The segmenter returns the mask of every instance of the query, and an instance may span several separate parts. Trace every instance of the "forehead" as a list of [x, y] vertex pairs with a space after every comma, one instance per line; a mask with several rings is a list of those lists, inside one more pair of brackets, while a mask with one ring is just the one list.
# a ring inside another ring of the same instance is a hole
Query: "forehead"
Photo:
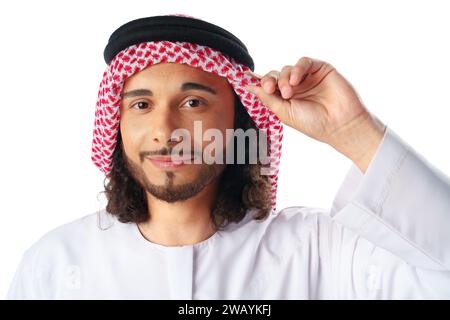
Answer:
[[227, 85], [228, 81], [223, 77], [217, 75], [185, 64], [175, 63], [160, 63], [149, 66], [125, 80], [125, 86], [144, 81], [149, 81], [156, 80], [160, 81], [166, 79], [183, 81], [192, 80], [201, 80], [208, 83], [220, 85]]

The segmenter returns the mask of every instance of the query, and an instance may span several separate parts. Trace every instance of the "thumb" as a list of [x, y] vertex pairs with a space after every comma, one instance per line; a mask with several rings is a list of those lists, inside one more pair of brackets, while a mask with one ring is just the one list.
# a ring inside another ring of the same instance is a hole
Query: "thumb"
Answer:
[[255, 94], [261, 101], [267, 107], [283, 122], [287, 121], [289, 117], [288, 116], [290, 105], [289, 101], [284, 99], [276, 94], [270, 94], [265, 91], [262, 87], [258, 86], [250, 85], [246, 85], [245, 88], [246, 90]]

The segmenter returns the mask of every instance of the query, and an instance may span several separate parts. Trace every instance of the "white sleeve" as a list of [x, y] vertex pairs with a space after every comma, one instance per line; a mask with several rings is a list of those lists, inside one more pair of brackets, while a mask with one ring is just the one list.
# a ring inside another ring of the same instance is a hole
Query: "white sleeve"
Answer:
[[36, 280], [34, 276], [33, 263], [33, 252], [29, 249], [23, 255], [14, 275], [13, 279], [6, 297], [7, 300], [20, 300], [39, 299], [38, 293], [36, 289]]
[[[401, 298], [450, 298], [450, 178], [431, 164], [387, 126], [385, 134], [366, 172], [362, 173], [356, 165], [352, 165], [334, 200], [330, 214], [335, 225], [329, 229], [332, 263], [339, 266], [335, 281], [338, 287], [337, 295], [342, 297]], [[358, 296], [358, 292], [364, 293]]]

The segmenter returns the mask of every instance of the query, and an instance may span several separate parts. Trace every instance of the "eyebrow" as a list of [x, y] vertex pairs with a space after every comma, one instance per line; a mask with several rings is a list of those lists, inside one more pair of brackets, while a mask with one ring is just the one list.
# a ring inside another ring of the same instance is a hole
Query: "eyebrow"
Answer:
[[[185, 82], [187, 83], [183, 83], [181, 87], [181, 91], [195, 90], [199, 90], [207, 92], [215, 95], [218, 93], [212, 88], [198, 83], [190, 82]], [[132, 97], [141, 96], [153, 96], [153, 94], [151, 90], [147, 89], [136, 89], [127, 92], [123, 94], [123, 99]]]

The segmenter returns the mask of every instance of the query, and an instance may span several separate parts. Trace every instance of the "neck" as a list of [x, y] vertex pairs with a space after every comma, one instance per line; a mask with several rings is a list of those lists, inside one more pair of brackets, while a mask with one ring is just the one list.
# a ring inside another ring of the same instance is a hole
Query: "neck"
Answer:
[[147, 200], [149, 212], [149, 219], [145, 222], [139, 224], [139, 228], [142, 234], [148, 241], [165, 246], [178, 246], [195, 244], [205, 240], [212, 236], [216, 231], [211, 219], [211, 213], [216, 197], [218, 182], [214, 181], [208, 185], [196, 195], [186, 200], [173, 203], [167, 203], [156, 198], [147, 192]]

